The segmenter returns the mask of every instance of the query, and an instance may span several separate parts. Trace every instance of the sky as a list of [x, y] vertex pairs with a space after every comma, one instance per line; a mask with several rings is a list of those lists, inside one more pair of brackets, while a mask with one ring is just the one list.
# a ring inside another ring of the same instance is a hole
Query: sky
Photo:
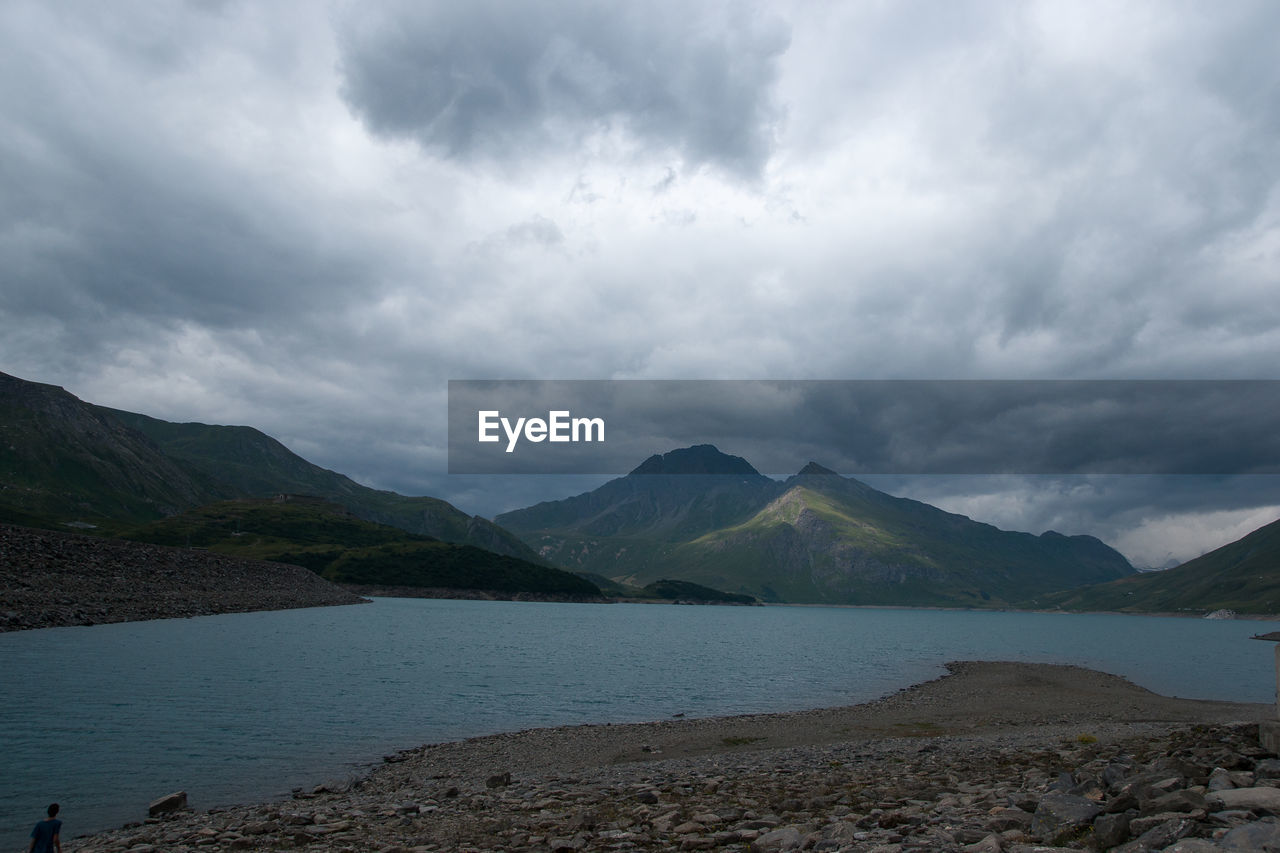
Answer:
[[[811, 2], [215, 2], [6, 2], [0, 16], [0, 371], [64, 387], [84, 400], [173, 420], [255, 425], [310, 460], [376, 487], [440, 496], [483, 516], [580, 491], [603, 480], [447, 476], [447, 381], [462, 379], [1280, 379], [1280, 64], [1273, 61], [1280, 6], [1267, 2]], [[1142, 566], [1195, 556], [1280, 516], [1280, 491], [1267, 476], [1171, 481], [1080, 476], [901, 478], [880, 485], [1004, 527], [1097, 534]]]

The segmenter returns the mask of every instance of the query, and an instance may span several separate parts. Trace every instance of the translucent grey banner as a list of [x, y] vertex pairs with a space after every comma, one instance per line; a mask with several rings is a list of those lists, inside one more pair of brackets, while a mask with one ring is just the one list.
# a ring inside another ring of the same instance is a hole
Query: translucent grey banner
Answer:
[[723, 452], [744, 457], [765, 474], [789, 474], [812, 460], [841, 474], [1252, 474], [1280, 472], [1280, 380], [455, 380], [449, 382], [449, 472], [453, 474], [627, 474], [652, 455], [697, 444], [713, 444]]

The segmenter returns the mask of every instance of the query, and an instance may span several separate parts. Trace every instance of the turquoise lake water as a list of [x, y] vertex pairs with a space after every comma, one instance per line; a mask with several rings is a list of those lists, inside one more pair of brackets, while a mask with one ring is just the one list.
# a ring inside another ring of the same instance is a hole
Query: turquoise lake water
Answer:
[[1273, 645], [1247, 640], [1252, 634], [1280, 629], [1280, 623], [1125, 616], [802, 607], [755, 608], [488, 602], [379, 598], [371, 604], [0, 634], [0, 845], [20, 845], [51, 800], [62, 803], [66, 838], [143, 818], [150, 799], [184, 788], [194, 809], [285, 796], [293, 787], [349, 777], [388, 752], [428, 742], [541, 726], [790, 710], [862, 702], [943, 673], [947, 660], [1012, 660], [1077, 664], [1119, 674], [1160, 693], [1191, 698], [1268, 702], [1274, 699]]

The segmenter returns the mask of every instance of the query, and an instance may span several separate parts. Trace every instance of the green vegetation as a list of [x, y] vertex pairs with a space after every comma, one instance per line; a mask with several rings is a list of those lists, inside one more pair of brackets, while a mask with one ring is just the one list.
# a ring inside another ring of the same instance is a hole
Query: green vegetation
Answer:
[[199, 508], [125, 532], [125, 538], [158, 544], [205, 548], [230, 555], [301, 565], [334, 582], [381, 586], [402, 586], [587, 597], [600, 596], [599, 588], [575, 575], [471, 546], [451, 543], [362, 520], [338, 505], [315, 498], [291, 496], [275, 499], [251, 499], [222, 502]]
[[662, 579], [644, 586], [641, 592], [644, 597], [676, 601], [691, 601], [709, 603], [755, 604], [759, 602], [752, 596], [725, 592], [686, 581], [667, 579]]
[[1262, 527], [1240, 539], [1176, 567], [1162, 571], [1144, 573], [1114, 581], [1027, 600], [1026, 606], [1082, 611], [1155, 612], [1200, 614], [1220, 609], [1228, 609], [1245, 614], [1280, 614], [1280, 524], [1280, 519]]
[[336, 502], [360, 518], [455, 543], [468, 544], [535, 563], [546, 564], [536, 553], [512, 534], [485, 519], [462, 512], [445, 501], [430, 497], [412, 497], [362, 486], [342, 474], [316, 466], [288, 450], [283, 444], [251, 427], [167, 422], [143, 415], [101, 407], [91, 407], [99, 413], [112, 418], [147, 437], [168, 456], [202, 478], [222, 484], [222, 497], [271, 497], [278, 494], [313, 495]]
[[144, 438], [117, 421], [99, 414], [59, 387], [24, 381], [0, 372], [0, 504], [13, 522], [58, 527], [67, 522], [108, 524], [116, 520], [132, 522], [162, 517], [179, 509], [230, 496], [207, 479], [183, 468]]

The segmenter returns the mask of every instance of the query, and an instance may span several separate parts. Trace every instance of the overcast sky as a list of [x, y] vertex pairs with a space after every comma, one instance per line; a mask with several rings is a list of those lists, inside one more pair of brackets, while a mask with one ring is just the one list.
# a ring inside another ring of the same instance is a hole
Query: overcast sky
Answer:
[[[445, 476], [447, 379], [1280, 378], [1280, 63], [1274, 61], [1280, 6], [1272, 2], [960, 2], [740, 3], [632, 2], [58, 2], [6, 0], [0, 21], [0, 371], [62, 386], [84, 399], [172, 420], [253, 424], [311, 460], [378, 487], [439, 495], [482, 515], [566, 494], [567, 481]], [[1280, 516], [1280, 490], [1266, 477], [1173, 487], [1134, 480], [969, 478], [900, 480], [895, 489], [1002, 526], [1096, 533], [1143, 565], [1193, 556]]]

